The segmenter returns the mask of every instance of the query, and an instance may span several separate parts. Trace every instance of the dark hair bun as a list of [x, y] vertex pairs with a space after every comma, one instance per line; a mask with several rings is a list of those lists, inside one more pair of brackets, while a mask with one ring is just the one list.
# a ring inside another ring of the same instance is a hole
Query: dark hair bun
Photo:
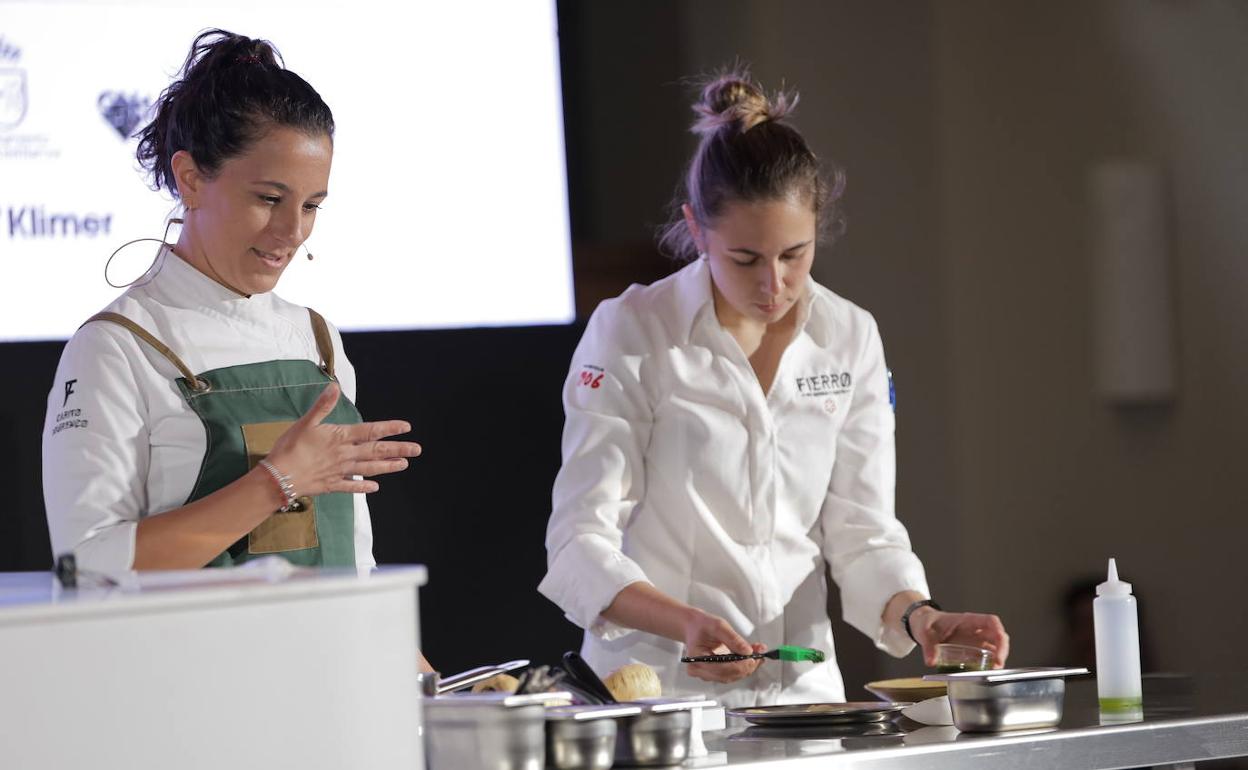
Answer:
[[703, 86], [700, 99], [693, 105], [694, 112], [699, 116], [692, 128], [693, 133], [704, 135], [717, 132], [727, 127], [738, 132], [743, 133], [766, 121], [778, 121], [786, 117], [796, 105], [798, 100], [796, 94], [778, 93], [769, 98], [762, 88], [753, 80], [747, 70], [742, 69], [719, 74]]
[[300, 76], [285, 68], [277, 49], [266, 40], [252, 38], [215, 28], [198, 34], [176, 80], [158, 97], [153, 120], [138, 133], [137, 160], [151, 175], [153, 187], [178, 195], [170, 159], [179, 151], [188, 151], [203, 174], [214, 175], [225, 161], [243, 153], [273, 125], [290, 126], [311, 134], [333, 135], [334, 123], [332, 113], [316, 91]]

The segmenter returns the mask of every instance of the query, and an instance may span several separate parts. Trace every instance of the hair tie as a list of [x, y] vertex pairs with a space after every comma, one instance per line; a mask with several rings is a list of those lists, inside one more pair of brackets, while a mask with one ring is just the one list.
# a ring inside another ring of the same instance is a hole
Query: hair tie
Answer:
[[236, 62], [239, 63], [257, 65], [261, 65], [262, 61], [258, 57], [253, 54], [248, 54], [244, 55], [240, 55], [236, 57]]

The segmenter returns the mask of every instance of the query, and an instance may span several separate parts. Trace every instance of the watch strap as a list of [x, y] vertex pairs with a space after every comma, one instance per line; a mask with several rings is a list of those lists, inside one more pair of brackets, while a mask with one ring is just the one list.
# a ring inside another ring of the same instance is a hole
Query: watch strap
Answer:
[[941, 611], [941, 607], [932, 599], [924, 599], [911, 603], [902, 614], [901, 621], [902, 625], [907, 635], [914, 643], [919, 644], [911, 629], [910, 622], [910, 617], [913, 612], [924, 606], [929, 606], [935, 610]]

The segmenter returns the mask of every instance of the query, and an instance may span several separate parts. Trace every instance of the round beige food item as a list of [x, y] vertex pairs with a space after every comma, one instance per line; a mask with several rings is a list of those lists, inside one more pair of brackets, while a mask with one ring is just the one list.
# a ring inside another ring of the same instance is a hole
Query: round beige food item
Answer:
[[513, 693], [517, 691], [520, 682], [517, 678], [505, 673], [500, 673], [490, 678], [477, 683], [472, 688], [472, 693], [489, 692], [509, 692]]
[[623, 666], [610, 674], [603, 682], [615, 699], [622, 702], [646, 698], [660, 697], [662, 693], [660, 681], [654, 669], [643, 663], [633, 663]]

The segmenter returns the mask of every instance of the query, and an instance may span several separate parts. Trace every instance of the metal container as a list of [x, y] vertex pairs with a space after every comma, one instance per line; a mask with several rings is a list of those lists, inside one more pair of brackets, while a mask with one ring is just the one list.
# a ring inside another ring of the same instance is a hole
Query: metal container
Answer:
[[1087, 668], [1020, 668], [989, 671], [973, 671], [925, 676], [924, 679], [946, 681], [954, 725], [962, 732], [994, 732], [1055, 727], [1062, 719], [1065, 688], [1064, 677], [1087, 674]]
[[618, 730], [617, 718], [641, 714], [640, 706], [620, 706], [574, 706], [548, 709], [546, 713], [546, 767], [558, 770], [605, 770], [613, 765]]
[[637, 716], [621, 717], [618, 721], [618, 732], [615, 747], [615, 766], [668, 766], [681, 764], [688, 757], [691, 737], [692, 715], [689, 709], [667, 710], [647, 705]]
[[504, 693], [483, 693], [423, 698], [426, 759], [429, 770], [542, 770], [545, 763], [545, 694], [517, 696]]

